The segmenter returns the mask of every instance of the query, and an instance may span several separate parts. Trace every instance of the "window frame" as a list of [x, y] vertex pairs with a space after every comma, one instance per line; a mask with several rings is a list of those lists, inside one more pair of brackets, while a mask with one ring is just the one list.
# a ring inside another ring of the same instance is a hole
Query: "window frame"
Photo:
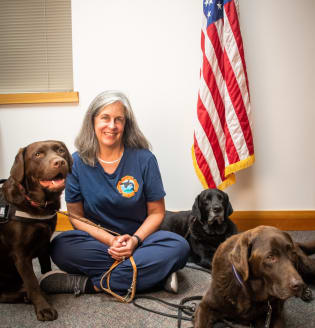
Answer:
[[[18, 88], [15, 90], [10, 88], [4, 89], [4, 93], [0, 93], [0, 105], [21, 104], [33, 104], [56, 103], [70, 103], [79, 104], [79, 92], [73, 90], [73, 80], [74, 76], [73, 71], [73, 54], [71, 54], [72, 87], [68, 84], [66, 88], [61, 87], [57, 87], [62, 85], [56, 84], [56, 88], [50, 86], [46, 89], [43, 85], [43, 90], [37, 87], [41, 84], [34, 84], [34, 88], [25, 85], [25, 88]], [[44, 34], [47, 33], [46, 38], [49, 42], [44, 44], [47, 46], [46, 55], [52, 57], [52, 51], [56, 51], [53, 47], [55, 40], [60, 40], [59, 36], [60, 24], [58, 15], [54, 18], [59, 9], [64, 7], [66, 9], [66, 13], [70, 14], [70, 20], [65, 16], [61, 17], [67, 21], [62, 21], [66, 28], [71, 28], [71, 43], [72, 40], [71, 0], [64, 0], [58, 5], [52, 3], [52, 8], [45, 0], [41, 0], [38, 13], [40, 16], [39, 20], [35, 20], [35, 26], [40, 26], [44, 29], [40, 29]], [[36, 8], [37, 0], [32, 0], [32, 5], [30, 8], [30, 13], [34, 16], [28, 15], [25, 20], [23, 14], [21, 17], [21, 22], [25, 23], [28, 28], [33, 25], [29, 22], [31, 16], [37, 18], [37, 10]], [[22, 42], [28, 40], [26, 36], [24, 40], [24, 31], [21, 32], [21, 39], [19, 34], [21, 29], [20, 25], [9, 30], [14, 32], [12, 38], [13, 42], [22, 40]], [[14, 9], [15, 3], [9, 2], [10, 6], [3, 2], [4, 8], [8, 7], [8, 12], [7, 16], [14, 20], [15, 18], [12, 14]], [[65, 29], [61, 39], [62, 40], [66, 40], [69, 35], [68, 30]], [[58, 60], [64, 57], [57, 57], [50, 62], [54, 65], [58, 64]], [[41, 37], [34, 40], [37, 41], [42, 42], [43, 35], [39, 36]], [[53, 69], [55, 67], [53, 66], [47, 68], [48, 77], [50, 72], [49, 69]], [[46, 19], [46, 5], [49, 10], [49, 16], [47, 10], [47, 22]], [[35, 64], [40, 70], [37, 72], [41, 72], [41, 66], [38, 66], [36, 62]], [[65, 54], [69, 55], [69, 50], [67, 47]], [[52, 78], [53, 83], [60, 80]], [[68, 57], [66, 57], [66, 63], [70, 62]], [[44, 20], [41, 21], [43, 14], [44, 9]], [[20, 49], [27, 51], [28, 47]], [[58, 52], [58, 56], [63, 55], [63, 53]], [[19, 59], [19, 53], [17, 50], [17, 58]], [[21, 10], [22, 8], [19, 4], [18, 8]], [[58, 72], [58, 68], [57, 70], [53, 70], [53, 72]], [[64, 49], [59, 46], [62, 52]], [[45, 65], [45, 61], [40, 62]], [[11, 26], [9, 20], [8, 26]], [[15, 33], [15, 28], [17, 29], [17, 33]], [[3, 41], [6, 42], [5, 36]], [[47, 35], [51, 35], [48, 39]], [[5, 60], [7, 57], [3, 56]], [[68, 74], [67, 78], [71, 76]], [[19, 60], [17, 64], [19, 65]], [[8, 81], [8, 86], [10, 85]]]
[[79, 92], [75, 91], [71, 91], [69, 92], [50, 92], [30, 93], [26, 93], [4, 94], [0, 94], [0, 105], [21, 104], [28, 104], [51, 103], [72, 103], [79, 104]]

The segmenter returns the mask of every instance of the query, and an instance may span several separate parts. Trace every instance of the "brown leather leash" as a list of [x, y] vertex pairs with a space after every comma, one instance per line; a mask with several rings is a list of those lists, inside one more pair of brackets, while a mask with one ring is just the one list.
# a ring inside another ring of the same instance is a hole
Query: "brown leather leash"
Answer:
[[[115, 293], [110, 289], [110, 285], [109, 284], [111, 271], [119, 265], [119, 264], [124, 261], [118, 261], [116, 260], [111, 267], [102, 277], [100, 283], [101, 289], [110, 294], [123, 303], [130, 303], [134, 299], [136, 290], [136, 289], [137, 268], [133, 257], [132, 255], [129, 259], [132, 265], [133, 269], [133, 277], [131, 285], [126, 295], [125, 296], [121, 296]], [[103, 281], [106, 277], [107, 287], [106, 289], [103, 285]]]
[[[124, 296], [119, 295], [111, 290], [109, 282], [110, 282], [110, 277], [111, 273], [118, 265], [125, 260], [115, 260], [115, 261], [107, 272], [104, 273], [101, 279], [100, 283], [101, 289], [114, 297], [118, 300], [123, 303], [130, 303], [134, 299], [136, 291], [137, 269], [133, 256], [132, 255], [129, 259], [132, 265], [133, 269], [133, 276], [131, 285], [126, 295]], [[75, 216], [77, 215], [70, 214], [64, 211], [56, 211], [58, 213], [77, 220], [95, 227], [110, 233], [114, 235], [119, 236], [120, 234], [96, 224], [89, 220], [83, 217]], [[106, 277], [107, 287], [104, 287], [103, 282]]]

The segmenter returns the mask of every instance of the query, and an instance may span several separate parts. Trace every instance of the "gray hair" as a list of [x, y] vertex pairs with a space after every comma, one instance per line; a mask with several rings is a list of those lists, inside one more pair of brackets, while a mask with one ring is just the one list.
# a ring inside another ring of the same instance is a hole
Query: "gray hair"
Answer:
[[127, 97], [121, 92], [113, 90], [103, 92], [96, 96], [89, 106], [84, 118], [81, 129], [75, 140], [75, 145], [83, 162], [94, 167], [99, 147], [98, 141], [94, 129], [94, 120], [100, 111], [102, 109], [106, 106], [118, 101], [123, 104], [125, 113], [125, 124], [123, 136], [123, 143], [125, 147], [145, 149], [149, 149], [152, 147], [139, 128], [132, 110], [131, 106]]

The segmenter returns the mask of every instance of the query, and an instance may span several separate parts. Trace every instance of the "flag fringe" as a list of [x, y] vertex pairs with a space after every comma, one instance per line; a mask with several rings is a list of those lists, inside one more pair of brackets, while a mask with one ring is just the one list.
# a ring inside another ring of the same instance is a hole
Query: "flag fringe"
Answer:
[[229, 176], [231, 174], [243, 169], [247, 168], [253, 164], [254, 164], [255, 160], [255, 155], [253, 154], [247, 158], [238, 162], [234, 163], [230, 165], [225, 168], [225, 176]]
[[236, 181], [235, 174], [233, 173], [229, 175], [228, 175], [224, 181], [217, 187], [218, 189], [223, 190], [229, 186], [235, 183]]
[[[204, 176], [198, 165], [195, 154], [194, 147], [193, 145], [191, 149], [192, 155], [193, 165], [197, 176], [199, 179], [204, 189], [206, 189], [210, 188], [208, 185]], [[236, 179], [235, 180], [235, 175], [232, 173], [227, 176], [226, 177], [226, 178], [217, 188], [221, 190], [222, 190], [235, 183]]]
[[193, 165], [197, 176], [199, 179], [204, 189], [208, 189], [209, 188], [205, 178], [197, 163], [196, 157], [195, 154], [194, 147], [193, 145], [191, 149], [192, 155]]
[[[247, 158], [243, 160], [236, 163], [232, 164], [225, 168], [225, 174], [226, 178], [225, 179], [221, 184], [217, 186], [218, 189], [223, 190], [236, 182], [236, 178], [234, 173], [240, 170], [247, 168], [253, 164], [254, 164], [255, 160], [255, 155], [252, 155]], [[209, 187], [203, 174], [198, 165], [195, 154], [194, 147], [193, 145], [191, 149], [193, 164], [196, 174], [200, 181], [204, 189], [208, 189]]]

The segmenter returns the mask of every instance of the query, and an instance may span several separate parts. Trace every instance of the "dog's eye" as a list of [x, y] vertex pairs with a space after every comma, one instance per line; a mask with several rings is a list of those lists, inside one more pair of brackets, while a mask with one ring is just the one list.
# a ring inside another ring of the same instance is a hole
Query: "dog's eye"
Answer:
[[295, 250], [292, 250], [290, 253], [292, 258], [295, 259], [296, 259], [298, 255], [297, 254]]
[[36, 152], [35, 154], [35, 158], [36, 156], [37, 158], [41, 156], [42, 153], [40, 152]]
[[58, 152], [62, 154], [66, 152], [65, 151], [63, 148], [59, 148], [58, 151]]
[[276, 256], [273, 254], [269, 254], [266, 258], [268, 261], [273, 262], [276, 260]]

